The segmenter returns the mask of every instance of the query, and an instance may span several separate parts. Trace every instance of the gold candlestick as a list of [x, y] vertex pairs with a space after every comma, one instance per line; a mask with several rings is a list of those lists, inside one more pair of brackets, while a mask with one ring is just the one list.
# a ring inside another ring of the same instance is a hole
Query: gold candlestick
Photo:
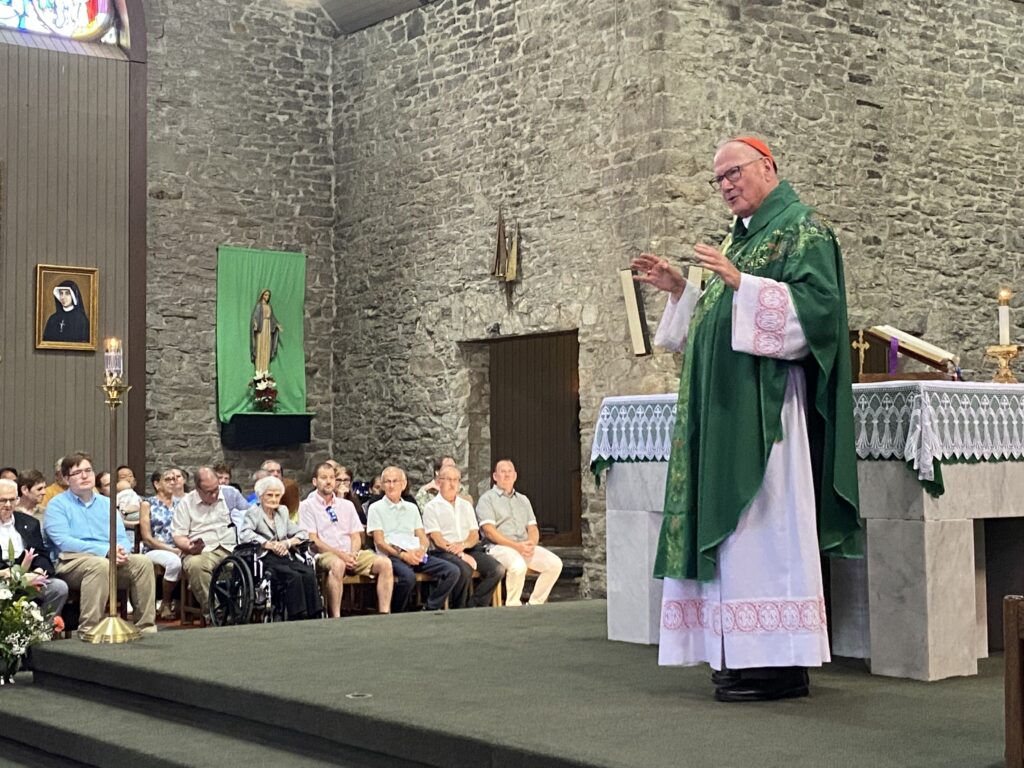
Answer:
[[1014, 344], [988, 346], [986, 349], [986, 357], [991, 357], [997, 361], [997, 370], [992, 379], [993, 383], [1002, 383], [1011, 384], [1018, 383], [1018, 379], [1014, 376], [1008, 364], [1018, 356], [1018, 346]]
[[[81, 640], [94, 644], [104, 643], [117, 644], [132, 642], [142, 639], [142, 635], [136, 627], [120, 618], [117, 613], [117, 534], [116, 517], [118, 513], [112, 497], [110, 506], [109, 529], [109, 549], [108, 556], [109, 592], [108, 615], [103, 619], [91, 631], [78, 634]], [[105, 401], [110, 409], [110, 467], [117, 467], [117, 410], [131, 386], [126, 384], [119, 370], [108, 368], [105, 373], [103, 384], [99, 386], [106, 396]]]

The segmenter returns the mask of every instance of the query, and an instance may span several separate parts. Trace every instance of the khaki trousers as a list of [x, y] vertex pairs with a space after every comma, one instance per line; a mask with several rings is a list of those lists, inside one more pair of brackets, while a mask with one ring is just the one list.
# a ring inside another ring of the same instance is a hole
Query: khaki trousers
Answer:
[[209, 591], [213, 570], [230, 552], [222, 546], [211, 550], [205, 550], [197, 555], [188, 555], [183, 558], [183, 567], [188, 577], [190, 588], [205, 616], [207, 612]]
[[[109, 567], [108, 558], [86, 553], [64, 553], [60, 557], [56, 570], [58, 575], [73, 589], [78, 589], [80, 610], [79, 632], [91, 631], [105, 616], [109, 598]], [[135, 626], [140, 630], [155, 631], [155, 579], [152, 561], [143, 555], [130, 554], [126, 563], [117, 567], [117, 587], [127, 588], [135, 620]]]
[[505, 606], [521, 606], [521, 600], [527, 569], [539, 573], [529, 601], [532, 606], [545, 603], [562, 570], [562, 561], [557, 555], [537, 544], [532, 557], [528, 562], [513, 548], [501, 545], [492, 545], [488, 553], [506, 567], [505, 583], [507, 592]]

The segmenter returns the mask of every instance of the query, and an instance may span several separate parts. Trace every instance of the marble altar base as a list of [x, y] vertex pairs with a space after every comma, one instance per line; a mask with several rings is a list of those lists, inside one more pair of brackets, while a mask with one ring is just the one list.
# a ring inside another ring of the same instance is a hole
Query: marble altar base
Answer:
[[872, 673], [928, 681], [977, 673], [977, 659], [988, 656], [987, 616], [983, 518], [1020, 517], [1024, 512], [1014, 502], [1024, 491], [1024, 467], [1018, 462], [988, 462], [943, 465], [945, 492], [940, 498], [931, 497], [901, 461], [859, 461], [858, 466], [862, 514], [867, 528], [867, 558], [863, 561], [833, 562], [832, 591], [833, 648], [835, 654], [870, 658]]
[[658, 644], [663, 583], [652, 575], [662, 517], [668, 462], [621, 462], [613, 465], [607, 473], [606, 503], [608, 639], [643, 644]]

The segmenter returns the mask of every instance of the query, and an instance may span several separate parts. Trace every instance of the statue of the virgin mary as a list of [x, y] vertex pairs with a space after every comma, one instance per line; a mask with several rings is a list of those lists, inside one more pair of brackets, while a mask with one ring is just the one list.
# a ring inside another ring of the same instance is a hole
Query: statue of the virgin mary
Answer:
[[276, 356], [280, 333], [283, 329], [277, 321], [270, 303], [271, 293], [270, 289], [263, 289], [251, 315], [250, 332], [250, 354], [256, 372], [269, 372], [269, 364]]

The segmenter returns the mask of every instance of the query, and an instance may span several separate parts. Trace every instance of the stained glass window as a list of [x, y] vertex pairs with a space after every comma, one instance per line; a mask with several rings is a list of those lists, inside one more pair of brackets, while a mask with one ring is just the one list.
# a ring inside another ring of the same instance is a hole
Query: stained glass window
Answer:
[[115, 14], [112, 0], [0, 0], [0, 26], [31, 32], [50, 34], [80, 40], [96, 40], [102, 38], [114, 24]]

